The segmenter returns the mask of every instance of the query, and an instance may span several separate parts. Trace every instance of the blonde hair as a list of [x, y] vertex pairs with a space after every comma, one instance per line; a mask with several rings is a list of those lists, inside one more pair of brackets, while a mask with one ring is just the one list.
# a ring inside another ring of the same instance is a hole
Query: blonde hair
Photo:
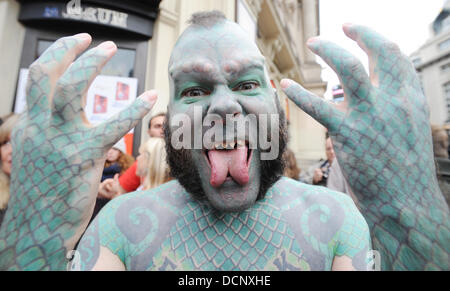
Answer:
[[435, 157], [440, 158], [448, 158], [448, 151], [449, 141], [447, 132], [444, 126], [438, 125], [431, 125], [432, 134], [433, 146], [434, 153]]
[[147, 171], [142, 181], [143, 190], [146, 190], [154, 188], [171, 180], [169, 167], [167, 163], [166, 153], [165, 148], [165, 142], [163, 138], [155, 137], [151, 137], [146, 143], [141, 146], [140, 151], [142, 154], [147, 152], [148, 156], [146, 169]]
[[[7, 206], [9, 201], [10, 195], [9, 187], [10, 183], [10, 178], [7, 174], [0, 170], [0, 210], [4, 210]], [[19, 115], [13, 115], [8, 116], [4, 122], [0, 127], [0, 144], [2, 144], [8, 140], [13, 129], [17, 124], [19, 119]], [[0, 167], [1, 169], [1, 160], [0, 158]]]
[[299, 175], [301, 171], [298, 167], [295, 155], [290, 149], [286, 149], [286, 150], [283, 155], [283, 160], [285, 164], [284, 176], [288, 177], [292, 179], [297, 180], [299, 179]]

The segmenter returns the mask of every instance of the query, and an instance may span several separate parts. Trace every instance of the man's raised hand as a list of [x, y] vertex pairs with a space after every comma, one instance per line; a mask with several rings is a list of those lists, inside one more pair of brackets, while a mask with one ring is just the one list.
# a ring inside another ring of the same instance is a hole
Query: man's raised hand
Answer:
[[345, 34], [356, 42], [368, 54], [370, 77], [366, 72], [360, 61], [350, 53], [333, 43], [317, 38], [311, 39], [308, 43], [309, 48], [323, 59], [337, 74], [344, 89], [345, 101], [339, 105], [335, 105], [315, 96], [291, 80], [282, 80], [282, 86], [284, 91], [293, 102], [327, 128], [332, 138], [339, 163], [349, 184], [359, 200], [362, 212], [371, 228], [374, 249], [381, 251], [383, 269], [412, 269], [416, 270], [431, 269], [448, 269], [449, 213], [447, 205], [440, 192], [435, 173], [428, 108], [419, 79], [408, 57], [402, 54], [398, 46], [367, 27], [347, 24], [343, 27]]
[[73, 248], [83, 232], [90, 218], [94, 205], [106, 153], [111, 146], [139, 122], [142, 117], [149, 112], [157, 97], [155, 91], [149, 91], [140, 96], [132, 105], [98, 126], [92, 126], [87, 120], [83, 110], [88, 89], [90, 85], [106, 63], [117, 51], [115, 44], [109, 41], [87, 51], [74, 61], [77, 56], [87, 49], [91, 41], [91, 36], [85, 33], [59, 39], [30, 66], [27, 88], [27, 112], [22, 116], [19, 126], [14, 130], [12, 138], [13, 150], [13, 169], [11, 177], [11, 199], [0, 232], [0, 269], [26, 269], [31, 270], [54, 269], [62, 269], [66, 267], [65, 253]]

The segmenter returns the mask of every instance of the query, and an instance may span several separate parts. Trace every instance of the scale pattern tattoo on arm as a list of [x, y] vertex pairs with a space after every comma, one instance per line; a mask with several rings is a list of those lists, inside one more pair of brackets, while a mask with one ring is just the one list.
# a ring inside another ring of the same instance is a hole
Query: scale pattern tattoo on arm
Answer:
[[128, 131], [149, 111], [156, 96], [150, 98], [147, 93], [126, 109], [103, 124], [93, 127], [87, 121], [83, 111], [85, 95], [90, 84], [117, 49], [112, 42], [106, 42], [84, 53], [73, 64], [74, 58], [89, 46], [92, 38], [87, 34], [80, 34], [75, 36], [59, 39], [35, 62], [30, 66], [27, 88], [27, 110], [21, 118], [19, 125], [12, 133], [13, 157], [13, 167], [11, 183], [11, 199], [0, 232], [0, 270], [64, 270], [67, 264], [66, 253], [73, 248], [83, 232], [92, 213], [101, 172], [107, 149]]
[[345, 102], [341, 105], [335, 106], [308, 92], [299, 85], [288, 80], [283, 82], [286, 94], [302, 109], [328, 128], [343, 172], [360, 203], [361, 211], [370, 226], [374, 250], [380, 251], [383, 270], [449, 270], [450, 235], [449, 209], [440, 191], [436, 177], [433, 155], [427, 103], [414, 67], [397, 46], [369, 28], [355, 25], [344, 25], [344, 32], [360, 46], [369, 56], [370, 78], [366, 73], [362, 64], [353, 56], [345, 50], [330, 42], [316, 38], [309, 41], [308, 46], [335, 70], [339, 77], [345, 93]]

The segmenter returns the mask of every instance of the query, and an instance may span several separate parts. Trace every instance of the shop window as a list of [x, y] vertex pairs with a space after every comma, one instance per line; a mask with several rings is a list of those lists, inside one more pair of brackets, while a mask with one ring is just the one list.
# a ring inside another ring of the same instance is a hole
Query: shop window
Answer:
[[441, 67], [441, 72], [444, 73], [450, 72], [450, 63], [448, 63], [442, 66]]
[[449, 82], [444, 85], [444, 89], [446, 101], [447, 107], [447, 120], [450, 121], [450, 82]]
[[450, 48], [450, 39], [448, 39], [440, 43], [439, 43], [438, 47], [439, 45], [439, 50], [445, 50]]
[[35, 56], [36, 60], [46, 49], [50, 47], [53, 42], [53, 41], [42, 40], [38, 40], [37, 49], [37, 51]]
[[[134, 70], [133, 72], [135, 62], [136, 52], [135, 50], [129, 49], [118, 48], [117, 52], [105, 66], [102, 70], [101, 75], [115, 76], [120, 77], [134, 77]], [[53, 42], [54, 41], [40, 40], [38, 41], [36, 58], [38, 58], [46, 49], [50, 47]]]
[[450, 29], [450, 16], [447, 16], [442, 22], [442, 26], [441, 31], [445, 31], [449, 29]]
[[124, 77], [133, 77], [134, 75], [133, 68], [134, 70], [135, 58], [136, 54], [135, 50], [119, 48], [115, 55], [111, 59], [105, 66], [102, 70], [101, 74], [106, 75]]

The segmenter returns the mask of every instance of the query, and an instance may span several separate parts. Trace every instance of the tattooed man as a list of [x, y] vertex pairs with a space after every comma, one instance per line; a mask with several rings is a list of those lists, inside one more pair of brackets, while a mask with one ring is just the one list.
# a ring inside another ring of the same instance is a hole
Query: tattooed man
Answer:
[[[314, 96], [289, 79], [282, 81], [283, 91], [301, 108], [327, 127], [333, 139], [340, 164], [350, 185], [359, 199], [364, 219], [350, 198], [322, 187], [310, 186], [282, 177], [283, 168], [281, 158], [286, 142], [284, 117], [264, 66], [264, 58], [240, 27], [217, 12], [194, 14], [189, 26], [176, 43], [169, 62], [170, 98], [166, 135], [168, 158], [175, 180], [150, 191], [122, 196], [109, 203], [84, 233], [71, 265], [74, 269], [152, 270], [366, 270], [370, 259], [370, 228], [375, 249], [380, 251], [383, 269], [448, 269], [449, 235], [448, 209], [439, 190], [434, 172], [427, 109], [414, 69], [397, 47], [369, 29], [346, 24], [343, 31], [368, 53], [371, 66], [370, 80], [356, 58], [334, 44], [315, 39], [309, 41], [309, 47], [331, 65], [339, 75], [346, 94], [346, 101], [337, 108]], [[113, 43], [107, 42], [85, 53], [69, 67], [70, 63], [89, 45], [90, 36], [83, 34], [59, 40], [31, 67], [27, 93], [28, 111], [13, 138], [15, 152], [12, 185], [13, 197], [0, 233], [0, 264], [2, 269], [46, 270], [67, 268], [66, 253], [72, 249], [84, 230], [91, 213], [106, 150], [150, 109], [156, 98], [155, 91], [147, 92], [128, 109], [106, 124], [96, 127], [88, 126], [83, 113], [83, 97], [92, 79], [116, 50]], [[260, 116], [277, 116], [277, 139], [270, 135], [271, 148], [252, 145], [252, 134], [239, 135], [233, 126], [226, 129], [222, 139], [214, 138], [211, 144], [200, 142], [200, 147], [177, 147], [180, 125], [176, 121], [181, 116], [194, 121], [183, 129], [185, 139], [205, 141], [212, 126], [228, 124], [253, 116], [258, 117], [258, 123], [248, 123], [248, 132], [257, 132], [258, 137], [273, 131], [274, 125]], [[277, 146], [275, 159], [263, 158]], [[199, 112], [200, 123], [194, 122]]]

